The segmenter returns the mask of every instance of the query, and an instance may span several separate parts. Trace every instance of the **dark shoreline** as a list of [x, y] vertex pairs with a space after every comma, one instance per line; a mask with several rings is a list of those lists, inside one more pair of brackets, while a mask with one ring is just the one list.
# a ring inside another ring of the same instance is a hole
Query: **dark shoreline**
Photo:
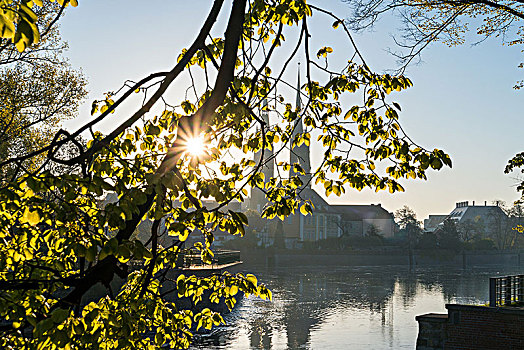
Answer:
[[241, 252], [241, 258], [245, 265], [286, 266], [304, 266], [319, 265], [332, 266], [336, 265], [347, 266], [386, 266], [390, 265], [411, 266], [452, 266], [459, 267], [501, 265], [524, 266], [524, 250], [498, 251], [464, 251], [442, 250], [415, 250], [411, 252], [407, 250], [357, 250], [353, 251], [327, 250], [302, 251], [298, 250], [280, 250], [266, 249], [264, 250], [246, 250]]

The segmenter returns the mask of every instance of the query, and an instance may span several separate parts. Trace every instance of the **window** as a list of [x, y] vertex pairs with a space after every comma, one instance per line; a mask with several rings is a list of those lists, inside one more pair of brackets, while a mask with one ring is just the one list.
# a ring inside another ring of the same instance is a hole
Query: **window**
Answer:
[[313, 223], [313, 215], [309, 215], [305, 217], [305, 224], [308, 225], [312, 225]]
[[337, 227], [336, 223], [338, 222], [337, 217], [333, 216], [328, 216], [327, 219], [328, 227], [332, 228]]

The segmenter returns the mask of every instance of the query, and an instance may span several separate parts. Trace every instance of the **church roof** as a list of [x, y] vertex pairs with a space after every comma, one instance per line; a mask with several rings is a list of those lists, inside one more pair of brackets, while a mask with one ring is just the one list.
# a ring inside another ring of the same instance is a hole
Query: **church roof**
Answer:
[[300, 191], [299, 196], [302, 200], [310, 200], [312, 203], [314, 207], [313, 211], [318, 212], [330, 212], [333, 210], [330, 210], [331, 205], [326, 202], [316, 191], [309, 187], [305, 187]]
[[364, 205], [334, 205], [330, 204], [312, 188], [306, 186], [300, 193], [300, 198], [304, 200], [309, 200], [313, 203], [315, 212], [321, 212], [333, 214], [341, 214], [345, 220], [379, 219], [393, 219], [393, 215], [378, 204]]
[[331, 205], [332, 208], [344, 216], [342, 217], [347, 220], [358, 219], [392, 219], [393, 215], [378, 204], [376, 205], [373, 204], [369, 205]]
[[[225, 210], [226, 209], [234, 211], [241, 211], [242, 209], [241, 203], [237, 201], [231, 201], [225, 206]], [[212, 210], [218, 207], [220, 205], [214, 200], [202, 200], [202, 204], [209, 210]]]

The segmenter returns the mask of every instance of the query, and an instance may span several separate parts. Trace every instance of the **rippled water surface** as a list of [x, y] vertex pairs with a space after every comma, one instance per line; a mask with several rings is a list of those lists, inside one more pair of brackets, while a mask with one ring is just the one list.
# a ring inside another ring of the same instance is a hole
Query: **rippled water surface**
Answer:
[[414, 349], [418, 330], [414, 316], [430, 312], [446, 312], [445, 303], [463, 303], [484, 304], [488, 301], [489, 276], [522, 273], [522, 269], [505, 266], [485, 268], [455, 269], [447, 267], [422, 268], [410, 271], [405, 267], [332, 267], [305, 267], [281, 268], [245, 267], [248, 271], [256, 274], [259, 280], [267, 284], [273, 292], [273, 302], [268, 302], [250, 297], [242, 300], [232, 313], [225, 317], [229, 325], [215, 330], [211, 334], [199, 336], [193, 349]]

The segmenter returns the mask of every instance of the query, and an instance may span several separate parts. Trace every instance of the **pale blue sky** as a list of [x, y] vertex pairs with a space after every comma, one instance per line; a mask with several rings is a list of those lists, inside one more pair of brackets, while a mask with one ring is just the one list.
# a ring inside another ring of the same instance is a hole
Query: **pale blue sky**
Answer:
[[[500, 199], [511, 202], [519, 197], [513, 186], [516, 181], [502, 172], [509, 157], [524, 149], [522, 130], [522, 105], [524, 93], [512, 89], [513, 84], [524, 77], [524, 71], [516, 68], [523, 57], [519, 48], [502, 46], [499, 39], [491, 39], [477, 46], [465, 45], [453, 49], [437, 43], [423, 53], [424, 63], [410, 68], [407, 73], [415, 86], [393, 97], [402, 105], [401, 123], [415, 141], [428, 148], [441, 148], [451, 155], [454, 168], [430, 173], [427, 181], [404, 181], [406, 192], [398, 194], [348, 191], [342, 198], [329, 197], [329, 201], [355, 204], [380, 203], [388, 210], [393, 211], [405, 205], [411, 206], [422, 220], [429, 214], [450, 213], [456, 202], [468, 200], [478, 203]], [[182, 48], [189, 46], [209, 9], [211, 1], [198, 0], [190, 1], [82, 0], [77, 8], [70, 9], [63, 21], [61, 30], [70, 47], [67, 54], [73, 66], [82, 68], [89, 81], [90, 97], [82, 108], [80, 117], [66, 125], [71, 129], [90, 118], [89, 107], [93, 99], [101, 98], [103, 92], [117, 89], [126, 79], [138, 80], [152, 72], [170, 69]], [[374, 32], [354, 36], [370, 66], [380, 72], [393, 66], [394, 60], [384, 49], [394, 46], [389, 34], [394, 34], [398, 23], [392, 18], [381, 22]], [[335, 48], [333, 55], [340, 53], [346, 44], [331, 32], [331, 21], [321, 19], [312, 28], [312, 46], [319, 46], [324, 41]], [[341, 17], [349, 15], [348, 6], [336, 0], [318, 1], [313, 2], [331, 10]], [[116, 117], [106, 122], [105, 129], [117, 121]], [[217, 27], [224, 31], [223, 16]]]

